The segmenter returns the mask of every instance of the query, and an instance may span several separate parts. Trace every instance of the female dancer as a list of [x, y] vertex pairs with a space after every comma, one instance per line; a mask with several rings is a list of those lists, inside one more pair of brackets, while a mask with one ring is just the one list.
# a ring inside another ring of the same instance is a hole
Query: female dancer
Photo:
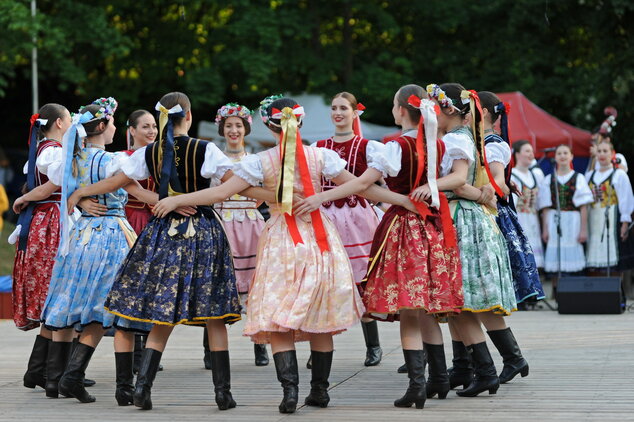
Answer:
[[[269, 204], [272, 216], [267, 222], [259, 242], [255, 277], [249, 293], [248, 302], [249, 311], [244, 331], [255, 343], [270, 342], [278, 378], [283, 387], [284, 397], [278, 408], [281, 413], [291, 413], [295, 411], [298, 399], [298, 371], [294, 342], [311, 340], [312, 371], [311, 390], [305, 401], [306, 405], [326, 407], [329, 401], [327, 390], [333, 352], [332, 336], [343, 331], [360, 319], [363, 313], [363, 306], [353, 280], [349, 262], [333, 223], [316, 208], [309, 219], [293, 215], [293, 196], [314, 196], [314, 186], [321, 187], [321, 176], [338, 180], [342, 176], [354, 177], [344, 170], [346, 163], [331, 150], [303, 146], [299, 132], [304, 109], [290, 98], [280, 98], [270, 102], [267, 98], [263, 101], [265, 123], [280, 143], [277, 147], [245, 158], [236, 165], [234, 177], [219, 187], [189, 195], [176, 196], [161, 200], [153, 212], [160, 217], [177, 206], [218, 202], [248, 187], [263, 184], [264, 188], [273, 193], [273, 198], [265, 198]], [[399, 201], [408, 202], [406, 197], [400, 196]]]
[[[245, 300], [255, 271], [256, 256], [258, 241], [264, 227], [264, 219], [256, 207], [260, 204], [255, 200], [236, 194], [225, 201], [214, 206], [222, 218], [224, 228], [232, 250], [238, 292]], [[244, 137], [250, 133], [252, 120], [251, 113], [247, 107], [233, 103], [228, 103], [218, 110], [215, 121], [218, 126], [218, 133], [225, 138], [226, 145], [224, 153], [234, 164], [239, 162], [247, 156], [244, 143]], [[256, 366], [268, 366], [269, 360], [265, 345], [255, 343], [254, 347], [255, 361]]]
[[[119, 170], [121, 155], [105, 152], [105, 145], [111, 143], [115, 130], [113, 116], [118, 103], [112, 98], [102, 98], [82, 108], [64, 139], [64, 165], [48, 175], [53, 183], [62, 185], [62, 212], [61, 237], [58, 258], [53, 270], [49, 292], [42, 313], [42, 322], [48, 328], [56, 331], [53, 335], [54, 344], [59, 340], [66, 343], [70, 340], [73, 328], [82, 327], [82, 332], [67, 364], [61, 351], [53, 367], [50, 360], [47, 369], [47, 391], [49, 381], [58, 382], [59, 393], [69, 397], [74, 397], [83, 402], [92, 402], [96, 399], [87, 393], [83, 382], [86, 369], [94, 351], [105, 331], [112, 326], [119, 328], [115, 335], [115, 351], [117, 374], [117, 387], [115, 396], [120, 406], [130, 404], [132, 399], [132, 334], [129, 330], [148, 330], [147, 325], [139, 324], [132, 325], [114, 318], [103, 309], [105, 299], [118, 268], [136, 236], [125, 218], [123, 207], [127, 194], [122, 190], [98, 197], [100, 202], [108, 208], [103, 217], [93, 217], [84, 213], [69, 232], [67, 227], [66, 196], [77, 186], [85, 186], [107, 177]], [[131, 191], [149, 201], [154, 200], [151, 193], [130, 185]], [[80, 135], [82, 128], [86, 133], [85, 139]]]
[[538, 168], [531, 168], [530, 166], [534, 159], [534, 155], [532, 146], [529, 141], [524, 140], [520, 140], [513, 143], [512, 147], [513, 151], [513, 160], [516, 166], [512, 168], [511, 179], [516, 185], [521, 195], [513, 194], [514, 204], [517, 212], [518, 220], [529, 242], [534, 255], [537, 268], [543, 268], [544, 264], [544, 256], [539, 217], [536, 205], [539, 186], [542, 182], [544, 177], [543, 172]]
[[[572, 151], [570, 147], [562, 144], [558, 146], [555, 152], [556, 169], [554, 173], [546, 176], [541, 185], [538, 194], [538, 209], [544, 209], [542, 217], [542, 238], [546, 244], [545, 263], [545, 272], [577, 272], [583, 270], [586, 265], [585, 255], [582, 244], [587, 240], [587, 205], [593, 202], [593, 197], [585, 178], [572, 168]], [[556, 193], [558, 193], [559, 203], [559, 208], [561, 212], [560, 225], [561, 237], [558, 236], [557, 219]]]
[[[442, 143], [437, 142], [437, 122], [432, 102], [420, 99], [427, 95], [419, 85], [405, 85], [395, 93], [392, 112], [396, 124], [403, 128], [402, 136], [380, 148], [368, 143], [368, 169], [358, 178], [344, 185], [308, 198], [298, 206], [298, 213], [309, 211], [321, 201], [329, 201], [361, 191], [385, 175], [389, 190], [408, 195], [416, 186], [424, 186], [428, 194], [423, 199], [431, 198], [431, 207], [423, 202], [416, 202], [416, 213], [396, 204], [388, 209], [377, 229], [372, 245], [370, 262], [363, 300], [368, 312], [376, 318], [391, 320], [400, 319], [401, 340], [410, 384], [405, 395], [394, 402], [394, 406], [423, 408], [427, 397], [437, 394], [443, 399], [449, 390], [448, 383], [438, 375], [446, 372], [442, 335], [434, 316], [458, 313], [463, 304], [459, 257], [454, 230], [446, 198], [437, 190], [458, 188], [466, 182], [466, 165], [436, 185], [437, 161], [442, 155]], [[423, 347], [428, 353], [430, 365], [430, 382], [427, 395], [424, 374], [426, 361]], [[425, 138], [423, 138], [423, 120], [425, 125]]]
[[[46, 298], [59, 240], [59, 204], [60, 196], [59, 187], [48, 181], [47, 174], [50, 168], [61, 165], [61, 140], [64, 132], [70, 127], [71, 121], [70, 112], [63, 106], [52, 102], [41, 107], [38, 113], [32, 116], [29, 144], [29, 160], [25, 167], [27, 178], [27, 193], [16, 200], [13, 206], [14, 211], [21, 214], [16, 231], [18, 243], [14, 262], [13, 279], [13, 317], [17, 328], [26, 331], [36, 328], [40, 325], [41, 310]], [[46, 364], [52, 336], [52, 332], [41, 325], [40, 332], [36, 337], [23, 381], [25, 387], [33, 388], [37, 385], [46, 388]], [[85, 199], [81, 206], [89, 208], [92, 202]]]
[[[634, 210], [634, 201], [631, 184], [627, 175], [623, 170], [616, 168], [613, 162], [614, 151], [612, 144], [608, 141], [600, 141], [597, 146], [596, 157], [600, 166], [598, 170], [591, 171], [586, 177], [594, 198], [588, 213], [588, 241], [586, 247], [587, 261], [587, 267], [596, 267], [603, 268], [616, 266], [619, 262], [619, 239], [624, 241], [628, 233], [628, 227], [632, 220], [631, 215]], [[606, 230], [611, 231], [606, 236]]]
[[[464, 89], [460, 84], [448, 83], [440, 86], [432, 84], [427, 87], [428, 95], [441, 109], [438, 119], [440, 133], [444, 133], [443, 140], [448, 151], [443, 157], [440, 175], [446, 175], [457, 161], [468, 165], [467, 183], [460, 188], [447, 192], [459, 241], [464, 297], [464, 311], [449, 320], [454, 352], [454, 366], [450, 376], [451, 386], [463, 384], [467, 387], [457, 393], [461, 396], [475, 396], [486, 390], [491, 394], [495, 394], [499, 386], [499, 380], [479, 323], [495, 314], [509, 315], [516, 307], [516, 303], [506, 243], [492, 215], [496, 207], [495, 197], [478, 189], [489, 182], [488, 170], [485, 155], [483, 132], [474, 128], [480, 127], [482, 116], [476, 105], [477, 95]], [[420, 194], [417, 190], [413, 195], [417, 199]], [[475, 368], [472, 373], [471, 360]]]
[[[354, 194], [349, 197], [323, 203], [323, 211], [334, 224], [338, 231], [350, 260], [352, 266], [354, 282], [360, 285], [366, 274], [371, 246], [373, 237], [379, 222], [373, 207], [364, 199]], [[326, 140], [317, 141], [314, 146], [327, 148], [336, 151], [347, 163], [346, 170], [359, 177], [368, 168], [368, 140], [363, 138], [360, 129], [360, 116], [363, 106], [358, 103], [354, 95], [347, 92], [342, 92], [335, 95], [331, 104], [331, 119], [336, 128], [334, 136]], [[366, 353], [365, 366], [374, 366], [379, 364], [382, 357], [377, 322], [370, 318], [363, 318], [362, 327], [366, 345]], [[327, 191], [335, 186], [331, 181], [324, 179], [322, 189]]]

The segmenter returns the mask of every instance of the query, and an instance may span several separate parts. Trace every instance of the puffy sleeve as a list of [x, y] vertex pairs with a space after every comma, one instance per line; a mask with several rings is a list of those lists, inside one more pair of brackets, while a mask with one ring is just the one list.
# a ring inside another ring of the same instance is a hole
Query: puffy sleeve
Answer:
[[234, 175], [235, 175], [243, 179], [252, 186], [260, 186], [263, 181], [263, 173], [261, 160], [259, 154], [251, 154], [242, 158], [242, 160], [235, 164], [233, 168]]
[[625, 173], [629, 172], [628, 171], [628, 164], [626, 159], [624, 155], [620, 153], [618, 153], [614, 155], [616, 156], [616, 157], [619, 162], [619, 166], [622, 166]]
[[510, 163], [511, 155], [511, 151], [509, 145], [505, 142], [490, 142], [485, 145], [487, 160], [490, 163], [495, 162], [499, 162], [505, 167]]
[[634, 210], [634, 197], [632, 187], [629, 179], [626, 173], [620, 169], [616, 169], [612, 181], [617, 194], [619, 211], [620, 213], [620, 222], [631, 222], [632, 220], [631, 215]]
[[63, 159], [62, 148], [54, 146], [51, 146], [44, 148], [38, 156], [36, 162], [36, 164], [38, 171], [48, 176], [49, 171], [53, 169], [50, 168], [61, 167]]
[[128, 177], [135, 180], [142, 180], [146, 179], [150, 177], [150, 173], [145, 159], [145, 155], [146, 147], [142, 147], [134, 152], [131, 156], [121, 158], [121, 169], [126, 175]]
[[395, 177], [401, 171], [402, 150], [400, 144], [395, 141], [391, 141], [385, 144], [375, 141], [369, 141], [366, 147], [366, 159], [368, 167], [374, 168], [382, 173], [383, 177]]
[[537, 183], [538, 187], [542, 183], [545, 177], [545, 176], [542, 170], [538, 167], [535, 167], [530, 170], [533, 174]]
[[341, 158], [338, 153], [329, 149], [325, 148], [319, 148], [322, 153], [324, 162], [324, 166], [322, 171], [322, 175], [327, 179], [331, 179], [336, 177], [346, 168], [347, 162]]
[[122, 171], [123, 164], [127, 161], [129, 156], [124, 152], [117, 152], [107, 164], [105, 170], [105, 178], [108, 178]]
[[208, 179], [216, 178], [221, 179], [227, 171], [233, 169], [233, 163], [214, 143], [208, 142], [205, 153], [205, 158], [201, 170], [201, 176]]
[[445, 152], [442, 159], [440, 171], [441, 171], [441, 176], [445, 176], [450, 173], [455, 160], [467, 160], [470, 164], [475, 160], [474, 153], [474, 145], [470, 138], [464, 134], [450, 133], [445, 135], [442, 139], [445, 145]]
[[536, 205], [538, 210], [546, 208], [552, 207], [551, 192], [550, 186], [551, 184], [551, 180], [552, 174], [544, 177], [538, 188], [537, 203]]
[[582, 174], [578, 174], [576, 180], [576, 187], [575, 192], [572, 199], [573, 204], [577, 207], [588, 204], [593, 203], [594, 199], [593, 195], [584, 176]]

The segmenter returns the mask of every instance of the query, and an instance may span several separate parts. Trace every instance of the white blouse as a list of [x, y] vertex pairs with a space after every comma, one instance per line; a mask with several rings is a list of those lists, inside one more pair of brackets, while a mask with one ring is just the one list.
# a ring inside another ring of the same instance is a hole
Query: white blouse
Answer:
[[[594, 198], [585, 178], [582, 174], [579, 174], [576, 179], [575, 191], [572, 200], [575, 207], [578, 207], [592, 203]], [[539, 187], [537, 201], [537, 209], [549, 208], [553, 206], [551, 198], [551, 178], [552, 174], [548, 174], [543, 180]], [[570, 172], [564, 175], [557, 175], [557, 179], [560, 184], [564, 184], [568, 182], [575, 173], [572, 169]]]
[[[62, 183], [55, 183], [51, 178], [51, 172], [53, 175], [53, 179], [61, 170], [63, 159], [62, 148], [57, 146], [48, 146], [41, 151], [41, 153], [37, 156], [36, 163], [37, 170], [48, 177], [51, 182], [59, 186]], [[23, 173], [28, 174], [28, 161], [24, 164]]]
[[448, 133], [443, 136], [442, 140], [445, 145], [445, 152], [442, 158], [440, 169], [440, 175], [443, 177], [451, 173], [453, 162], [457, 160], [467, 160], [470, 165], [475, 160], [474, 151], [475, 146], [472, 140], [467, 135], [459, 133]]
[[[108, 178], [122, 171], [123, 164], [127, 161], [128, 155], [124, 152], [106, 153], [115, 155], [106, 165], [105, 170], [105, 178]], [[45, 173], [52, 183], [58, 186], [62, 186], [64, 171], [61, 160], [59, 165], [50, 165], [47, 169], [48, 173]]]
[[[538, 168], [534, 168], [530, 169], [525, 173], [521, 171], [516, 168], [513, 168], [511, 174], [511, 180], [516, 183], [517, 187], [521, 190], [522, 185], [530, 189], [537, 188], [539, 191], [539, 187], [542, 183], [545, 176], [542, 171]], [[512, 195], [515, 204], [517, 205], [518, 197], [514, 192]]]
[[[233, 169], [233, 162], [214, 144], [210, 141], [206, 147], [204, 159], [200, 172], [201, 176], [207, 179], [215, 178], [220, 179], [224, 176], [227, 171]], [[129, 156], [127, 158], [122, 165], [121, 170], [130, 178], [136, 180], [143, 180], [150, 177], [150, 172], [145, 159], [145, 149], [148, 147], [142, 147]]]
[[[609, 169], [605, 171], [595, 171], [592, 180], [596, 185], [603, 183], [614, 172], [611, 183], [615, 190], [617, 196], [620, 215], [620, 222], [632, 222], [631, 215], [634, 210], [634, 198], [631, 184], [627, 175], [622, 169]], [[592, 171], [586, 175], [587, 182], [591, 182]]]
[[511, 150], [509, 146], [506, 142], [489, 142], [485, 147], [487, 158], [488, 163], [497, 162], [501, 163], [505, 168], [510, 163], [511, 155]]
[[[252, 186], [260, 186], [264, 179], [264, 177], [261, 160], [259, 154], [246, 155], [240, 162], [235, 164], [233, 171], [235, 175], [243, 179]], [[336, 178], [346, 167], [347, 163], [336, 152], [326, 148], [318, 148], [322, 151], [324, 162], [324, 166], [322, 172], [322, 176], [328, 179]]]

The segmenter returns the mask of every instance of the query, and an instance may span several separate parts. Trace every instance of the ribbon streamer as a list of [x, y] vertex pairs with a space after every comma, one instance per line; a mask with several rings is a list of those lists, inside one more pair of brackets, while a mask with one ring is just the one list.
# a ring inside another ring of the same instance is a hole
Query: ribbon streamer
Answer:
[[[170, 179], [177, 177], [175, 169], [174, 153], [173, 118], [186, 116], [181, 106], [177, 104], [169, 110], [158, 101], [154, 109], [159, 113], [159, 162], [161, 167], [159, 185], [159, 200], [168, 197], [170, 193]], [[163, 137], [163, 131], [167, 129], [165, 137]]]
[[[510, 139], [509, 122], [508, 116], [510, 112], [511, 108], [509, 103], [505, 102], [501, 102], [496, 105], [494, 109], [496, 112], [500, 113], [500, 130], [502, 139], [508, 144], [509, 148], [511, 147]], [[505, 176], [505, 182], [508, 187], [510, 187], [511, 173], [514, 166], [514, 154], [511, 154], [511, 160], [508, 165], [506, 169]]]
[[366, 108], [363, 104], [359, 103], [358, 103], [355, 111], [355, 115], [353, 121], [353, 133], [361, 138], [363, 138], [361, 123], [360, 118]]

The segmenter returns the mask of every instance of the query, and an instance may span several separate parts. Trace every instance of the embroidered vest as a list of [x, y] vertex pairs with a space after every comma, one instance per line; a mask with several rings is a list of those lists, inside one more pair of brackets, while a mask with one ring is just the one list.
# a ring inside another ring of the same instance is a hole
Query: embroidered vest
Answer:
[[[52, 147], [57, 147], [61, 148], [62, 144], [56, 140], [48, 139], [44, 139], [37, 145], [37, 157], [47, 148]], [[36, 186], [42, 185], [48, 182], [49, 180], [47, 176], [39, 171], [36, 165], [35, 170], [35, 182]], [[61, 186], [47, 198], [43, 200], [37, 202], [59, 202], [61, 199]]]
[[596, 170], [593, 170], [589, 182], [589, 187], [593, 194], [594, 200], [593, 207], [598, 207], [603, 208], [618, 204], [618, 198], [615, 190], [612, 184], [612, 179], [616, 170], [613, 169], [608, 177], [602, 182], [597, 184], [594, 180]]
[[[576, 171], [571, 178], [564, 184], [558, 183], [556, 172], [551, 174], [551, 203], [553, 204], [553, 208], [556, 208], [556, 202], [555, 189], [559, 189], [559, 202], [561, 211], [574, 211], [579, 209], [574, 205], [573, 200], [574, 194], [576, 190], [576, 182], [578, 175]], [[554, 187], [556, 183], [557, 187]]]
[[[414, 186], [418, 163], [418, 158], [416, 150], [416, 139], [408, 136], [402, 136], [390, 142], [398, 142], [402, 150], [401, 169], [399, 173], [394, 177], [388, 177], [384, 180], [391, 191], [407, 195], [413, 191], [418, 186]], [[440, 170], [440, 164], [445, 150], [443, 141], [437, 140], [437, 169]], [[424, 169], [419, 185], [421, 186], [427, 183], [427, 173]]]
[[532, 214], [536, 214], [536, 203], [538, 188], [536, 179], [533, 171], [529, 170], [529, 172], [533, 180], [533, 186], [534, 187], [530, 188], [525, 184], [521, 180], [517, 175], [516, 177], [520, 184], [519, 189], [523, 196], [518, 196], [516, 206], [517, 212], [522, 213]]

